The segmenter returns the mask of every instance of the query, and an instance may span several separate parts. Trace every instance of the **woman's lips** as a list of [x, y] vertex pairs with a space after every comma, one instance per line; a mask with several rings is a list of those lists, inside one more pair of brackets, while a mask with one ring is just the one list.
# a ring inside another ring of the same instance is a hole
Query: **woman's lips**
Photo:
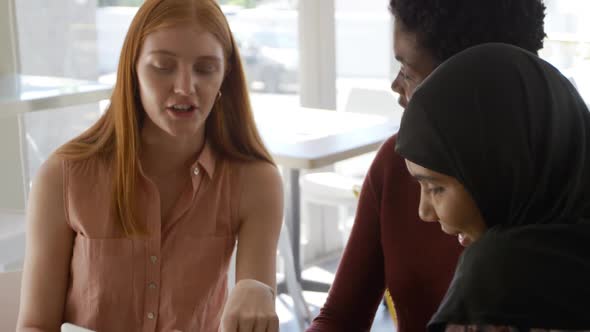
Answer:
[[187, 117], [192, 117], [197, 109], [196, 107], [192, 106], [190, 108], [186, 109], [177, 109], [173, 107], [167, 107], [166, 110], [171, 114], [176, 117], [186, 118]]

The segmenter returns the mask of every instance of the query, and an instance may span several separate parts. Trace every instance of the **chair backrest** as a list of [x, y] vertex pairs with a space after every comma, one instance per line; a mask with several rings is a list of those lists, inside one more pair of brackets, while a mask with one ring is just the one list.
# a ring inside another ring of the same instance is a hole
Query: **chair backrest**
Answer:
[[388, 89], [374, 89], [353, 87], [350, 91], [348, 97], [345, 107], [345, 111], [350, 112], [378, 115], [395, 119], [400, 118], [403, 110], [397, 102], [395, 93]]
[[20, 297], [21, 281], [22, 275], [21, 271], [17, 271], [13, 272], [8, 272], [0, 273], [0, 327], [0, 331], [15, 331], [16, 327], [20, 301]]

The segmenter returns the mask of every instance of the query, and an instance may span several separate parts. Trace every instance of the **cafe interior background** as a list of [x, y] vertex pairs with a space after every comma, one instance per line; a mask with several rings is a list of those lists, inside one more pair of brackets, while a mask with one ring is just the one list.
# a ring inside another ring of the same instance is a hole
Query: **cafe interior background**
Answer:
[[[389, 86], [399, 67], [392, 54], [392, 18], [387, 9], [389, 0], [219, 0], [238, 42], [245, 66], [255, 115], [264, 137], [276, 145], [276, 157], [285, 179], [288, 218], [299, 223], [295, 234], [282, 234], [278, 258], [278, 277], [286, 283], [276, 302], [283, 331], [298, 331], [314, 316], [325, 300], [327, 287], [332, 279], [352, 225], [358, 189], [375, 150], [387, 135], [366, 137], [366, 144], [357, 144], [354, 140], [377, 128], [389, 128], [393, 134], [401, 116], [396, 94], [390, 91]], [[23, 263], [25, 237], [25, 208], [31, 181], [41, 164], [54, 149], [84, 130], [100, 116], [106, 107], [115, 76], [119, 53], [127, 29], [142, 0], [0, 0], [0, 291], [6, 291], [0, 299], [0, 325], [14, 321], [18, 305], [19, 271]], [[583, 98], [590, 104], [590, 22], [583, 14], [590, 12], [590, 0], [544, 0], [548, 10], [545, 25], [547, 37], [540, 55], [558, 68], [575, 84]], [[379, 310], [372, 331], [392, 331], [393, 324], [386, 310]], [[294, 270], [303, 277], [287, 281]], [[291, 149], [310, 154], [315, 156], [296, 155]], [[282, 132], [282, 137], [271, 136], [276, 131]]]

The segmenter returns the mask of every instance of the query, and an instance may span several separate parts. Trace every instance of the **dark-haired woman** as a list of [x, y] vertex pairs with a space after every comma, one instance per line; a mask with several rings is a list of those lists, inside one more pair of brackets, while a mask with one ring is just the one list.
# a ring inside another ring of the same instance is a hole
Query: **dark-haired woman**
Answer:
[[[367, 175], [360, 197], [355, 223], [326, 303], [308, 330], [312, 332], [368, 331], [385, 289], [389, 289], [395, 304], [399, 332], [425, 331], [427, 323], [437, 308], [449, 285], [462, 247], [455, 238], [442, 234], [436, 225], [421, 222], [417, 214], [420, 192], [419, 186], [409, 175], [402, 157], [394, 152], [397, 136], [393, 135], [380, 149]], [[543, 25], [545, 6], [541, 0], [481, 0], [390, 0], [390, 9], [394, 17], [394, 54], [402, 66], [391, 88], [400, 95], [399, 102], [405, 108], [417, 86], [441, 63], [453, 55], [472, 46], [488, 42], [503, 42], [513, 44], [535, 53], [540, 49], [545, 35]]]
[[590, 140], [590, 113], [576, 90], [558, 70], [535, 55], [508, 44], [491, 43], [471, 48], [456, 55], [441, 65], [416, 91], [401, 122], [396, 151], [405, 158], [408, 170], [421, 186], [419, 214], [424, 221], [439, 224], [445, 233], [458, 236], [467, 247], [461, 257], [451, 285], [429, 326], [430, 332], [447, 331], [569, 331], [590, 330], [590, 283]]

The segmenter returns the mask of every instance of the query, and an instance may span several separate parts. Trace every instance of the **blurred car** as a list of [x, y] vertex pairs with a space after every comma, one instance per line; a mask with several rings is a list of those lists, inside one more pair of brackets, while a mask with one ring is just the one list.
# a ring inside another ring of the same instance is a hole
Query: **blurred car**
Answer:
[[291, 92], [297, 90], [298, 52], [296, 36], [294, 32], [275, 30], [257, 30], [235, 29], [234, 31], [243, 61], [246, 76], [251, 88], [255, 90], [262, 90], [269, 93]]

